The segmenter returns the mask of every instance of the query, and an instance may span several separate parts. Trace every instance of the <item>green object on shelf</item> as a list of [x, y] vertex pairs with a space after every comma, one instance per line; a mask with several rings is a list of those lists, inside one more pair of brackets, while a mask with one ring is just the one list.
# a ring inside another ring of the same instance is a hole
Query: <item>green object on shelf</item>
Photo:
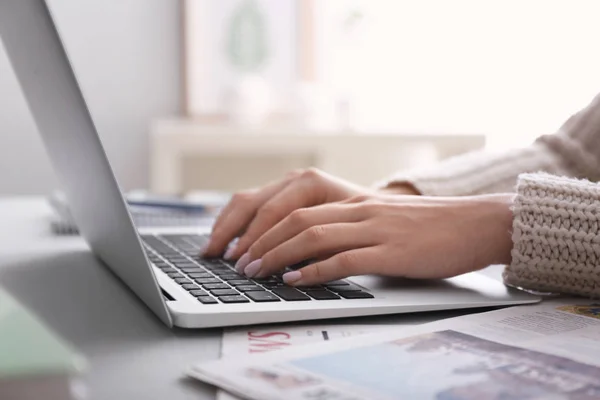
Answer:
[[83, 361], [72, 352], [70, 348], [52, 333], [35, 317], [31, 314], [7, 293], [0, 288], [0, 390], [2, 386], [2, 380], [25, 379], [51, 375], [73, 375], [78, 373], [83, 366]]
[[229, 32], [227, 38], [227, 49], [228, 57], [232, 65], [244, 72], [255, 72], [263, 66], [268, 57], [268, 37], [267, 26], [264, 13], [261, 11], [260, 6], [256, 0], [242, 0], [233, 14], [229, 26]]

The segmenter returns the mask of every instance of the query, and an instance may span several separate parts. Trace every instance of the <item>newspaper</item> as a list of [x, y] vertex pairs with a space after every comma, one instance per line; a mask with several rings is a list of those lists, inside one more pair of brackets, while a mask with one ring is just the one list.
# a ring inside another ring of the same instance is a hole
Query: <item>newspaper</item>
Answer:
[[[392, 325], [355, 325], [334, 324], [330, 325], [298, 325], [294, 326], [284, 325], [250, 327], [230, 328], [224, 330], [221, 349], [221, 357], [242, 356], [252, 354], [261, 354], [285, 349], [301, 345], [325, 342], [371, 333], [378, 333], [392, 329]], [[217, 400], [237, 400], [238, 398], [224, 391], [217, 391]]]
[[557, 298], [534, 305], [520, 306], [409, 327], [400, 327], [391, 332], [357, 337], [326, 343], [294, 347], [276, 352], [224, 359], [195, 365], [188, 371], [191, 376], [218, 386], [243, 398], [266, 400], [271, 399], [349, 400], [430, 399], [583, 399], [600, 399], [600, 303], [582, 299]]

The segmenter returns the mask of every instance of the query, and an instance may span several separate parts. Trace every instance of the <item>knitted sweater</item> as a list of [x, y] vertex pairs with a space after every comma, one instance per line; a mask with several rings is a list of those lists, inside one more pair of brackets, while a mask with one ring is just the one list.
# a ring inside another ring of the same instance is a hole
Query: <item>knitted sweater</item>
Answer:
[[445, 160], [428, 169], [409, 171], [391, 177], [386, 183], [411, 183], [422, 195], [439, 196], [454, 196], [506, 192], [516, 192], [513, 209], [514, 216], [512, 238], [513, 242], [512, 261], [504, 273], [505, 282], [510, 285], [541, 291], [570, 293], [600, 298], [600, 185], [592, 182], [600, 181], [600, 94], [588, 106], [568, 119], [555, 134], [540, 137], [529, 147], [509, 152], [495, 154], [485, 151], [479, 151]]

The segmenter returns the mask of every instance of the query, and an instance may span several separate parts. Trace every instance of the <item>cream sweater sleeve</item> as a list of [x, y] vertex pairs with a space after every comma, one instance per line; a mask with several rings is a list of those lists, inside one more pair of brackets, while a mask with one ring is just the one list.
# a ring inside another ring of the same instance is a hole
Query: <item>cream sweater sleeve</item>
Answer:
[[518, 176], [523, 173], [532, 172], [545, 172], [557, 175], [589, 179], [595, 181], [600, 180], [600, 94], [588, 106], [567, 120], [555, 134], [540, 137], [531, 146], [507, 152], [478, 151], [441, 161], [430, 168], [405, 171], [394, 175], [383, 181], [377, 186], [383, 186], [400, 183], [411, 183], [422, 195], [439, 196], [454, 196], [506, 192], [514, 192]]
[[441, 196], [470, 195], [498, 192], [516, 192], [514, 206], [512, 263], [505, 269], [504, 277], [506, 284], [542, 291], [561, 292], [596, 297], [600, 297], [600, 184], [594, 182], [600, 180], [600, 94], [584, 109], [567, 120], [556, 134], [541, 137], [530, 147], [509, 153], [497, 154], [478, 152], [445, 161], [428, 170], [414, 171], [392, 177], [386, 184], [409, 182], [424, 195]]

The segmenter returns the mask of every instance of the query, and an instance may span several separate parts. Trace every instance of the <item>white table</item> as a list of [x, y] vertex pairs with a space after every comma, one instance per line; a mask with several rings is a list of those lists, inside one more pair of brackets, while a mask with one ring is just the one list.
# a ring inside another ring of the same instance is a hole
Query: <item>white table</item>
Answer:
[[[51, 234], [47, 221], [51, 211], [42, 198], [0, 198], [0, 284], [39, 317], [86, 358], [89, 366], [83, 377], [91, 400], [149, 399], [172, 400], [195, 399], [213, 399], [215, 389], [185, 377], [183, 373], [185, 368], [196, 361], [218, 358], [221, 329], [201, 330], [168, 329], [113, 275], [96, 260], [83, 240], [78, 237], [56, 237]], [[458, 315], [461, 311], [454, 311], [344, 320], [339, 323], [420, 323]], [[499, 267], [492, 267], [484, 273], [499, 277]]]

